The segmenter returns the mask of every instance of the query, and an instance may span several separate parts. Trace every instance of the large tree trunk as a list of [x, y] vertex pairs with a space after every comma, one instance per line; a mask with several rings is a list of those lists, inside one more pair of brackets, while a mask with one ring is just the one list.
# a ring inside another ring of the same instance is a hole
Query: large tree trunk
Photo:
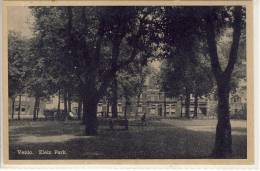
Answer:
[[141, 94], [138, 94], [137, 99], [137, 103], [136, 116], [135, 117], [139, 116], [138, 115], [138, 112], [139, 108], [140, 98]]
[[97, 135], [98, 133], [98, 127], [97, 112], [98, 100], [94, 98], [92, 98], [88, 100], [85, 100], [86, 104], [85, 104], [87, 107], [86, 111], [85, 126], [85, 134], [88, 135]]
[[182, 114], [183, 109], [182, 111], [183, 107], [183, 97], [181, 95], [181, 109], [180, 113], [181, 112], [180, 116], [182, 119], [183, 116], [183, 112]]
[[72, 104], [71, 99], [71, 92], [69, 90], [67, 94], [68, 96], [68, 112], [69, 114], [72, 110], [71, 109], [71, 102]]
[[215, 147], [213, 151], [213, 155], [218, 158], [224, 158], [229, 157], [232, 152], [232, 143], [231, 128], [229, 112], [229, 96], [231, 75], [233, 71], [235, 63], [236, 63], [239, 44], [241, 32], [242, 12], [242, 7], [237, 5], [234, 9], [233, 35], [231, 47], [229, 55], [228, 63], [224, 71], [221, 70], [221, 68], [218, 57], [217, 49], [217, 45], [215, 33], [215, 28], [213, 14], [214, 10], [210, 10], [206, 18], [206, 25], [207, 41], [211, 62], [212, 70], [216, 79], [217, 84], [218, 102], [218, 121], [216, 129]]
[[166, 108], [166, 93], [164, 93], [164, 116], [165, 118], [167, 113]]
[[83, 98], [83, 111], [82, 124], [85, 124], [86, 119], [87, 107], [87, 100], [86, 102], [87, 98], [85, 95]]
[[195, 93], [194, 102], [194, 113], [193, 118], [197, 118], [198, 114], [197, 116], [198, 108], [198, 97], [197, 93]]
[[37, 120], [38, 118], [40, 107], [40, 97], [37, 104], [36, 116]]
[[21, 95], [19, 95], [19, 101], [18, 114], [18, 120], [20, 120], [21, 106]]
[[109, 117], [109, 108], [110, 104], [108, 99], [107, 101], [107, 104], [106, 111], [107, 109], [106, 113], [106, 117]]
[[188, 92], [186, 92], [185, 99], [185, 116], [186, 118], [190, 118], [190, 93]]
[[127, 110], [128, 104], [127, 100], [125, 100], [125, 106], [124, 115], [125, 119], [127, 115]]
[[14, 119], [15, 105], [15, 97], [12, 97], [12, 111], [11, 118]]
[[80, 97], [78, 104], [78, 113], [77, 111], [78, 120], [82, 119], [81, 118], [82, 104], [82, 99]]
[[67, 92], [68, 91], [64, 90], [64, 95], [63, 93], [64, 99], [64, 108], [63, 119], [66, 119], [68, 115], [68, 111], [67, 102]]
[[230, 122], [229, 105], [229, 81], [223, 79], [223, 81], [218, 81], [217, 86], [218, 84], [218, 89], [217, 93], [218, 97], [218, 121], [216, 131], [215, 143], [215, 147], [213, 152], [216, 158], [228, 157], [232, 152], [232, 145], [231, 126]]
[[112, 117], [114, 118], [118, 117], [117, 104], [118, 100], [117, 93], [118, 89], [117, 80], [117, 74], [116, 76], [118, 57], [119, 57], [120, 49], [121, 38], [117, 37], [120, 35], [116, 34], [115, 34], [113, 38], [112, 51], [112, 67], [114, 71], [113, 73], [112, 71], [112, 79], [113, 77], [112, 84]]
[[37, 112], [39, 97], [37, 96], [35, 96], [35, 100], [33, 114], [33, 120], [36, 120], [37, 118]]
[[61, 97], [60, 88], [58, 91], [58, 101], [57, 112], [57, 116], [60, 116], [60, 97], [61, 99], [60, 95]]
[[112, 117], [114, 118], [118, 117], [117, 105], [118, 101], [117, 92], [118, 87], [117, 85], [117, 81], [116, 74], [113, 79], [112, 88]]

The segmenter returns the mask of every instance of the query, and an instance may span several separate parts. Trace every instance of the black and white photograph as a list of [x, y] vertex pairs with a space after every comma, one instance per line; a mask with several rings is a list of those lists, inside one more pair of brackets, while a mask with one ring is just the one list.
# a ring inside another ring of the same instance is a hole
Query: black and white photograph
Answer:
[[247, 151], [254, 146], [248, 137], [254, 123], [249, 125], [248, 119], [253, 115], [251, 107], [248, 103], [248, 74], [248, 30], [247, 5], [241, 5], [113, 5], [105, 6], [81, 5], [77, 6], [73, 5], [53, 6], [47, 6], [6, 6], [7, 24], [8, 98], [7, 107], [5, 115], [7, 123], [7, 160], [11, 161], [64, 160], [68, 163], [73, 160], [90, 160], [111, 159], [115, 160], [170, 159], [174, 160], [183, 159], [252, 159], [252, 151]]

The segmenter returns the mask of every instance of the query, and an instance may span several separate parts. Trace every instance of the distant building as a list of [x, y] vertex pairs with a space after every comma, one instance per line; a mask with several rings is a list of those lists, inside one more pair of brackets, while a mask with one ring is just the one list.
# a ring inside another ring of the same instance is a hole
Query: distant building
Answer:
[[[21, 100], [20, 115], [21, 118], [32, 118], [33, 114], [35, 100], [36, 99], [25, 94], [21, 96]], [[17, 96], [15, 100], [14, 109], [14, 118], [16, 118], [18, 117], [19, 107], [19, 96]], [[40, 103], [38, 110], [39, 117], [41, 117], [43, 116], [43, 112], [46, 107], [46, 104], [44, 103]], [[10, 98], [9, 100], [9, 118], [13, 117], [12, 116], [12, 102]]]
[[[131, 99], [131, 104], [127, 108], [127, 116], [133, 116], [138, 115], [140, 116], [145, 113], [150, 117], [157, 116], [177, 117], [184, 116], [185, 110], [185, 104], [183, 98], [182, 102], [180, 98], [167, 98], [167, 92], [160, 91], [158, 87], [152, 82], [155, 81], [151, 78], [148, 78], [145, 82], [144, 88], [139, 100], [139, 104], [138, 105], [136, 96]], [[230, 112], [232, 116], [238, 114], [246, 116], [246, 80], [239, 81], [239, 87], [235, 93], [230, 95]], [[216, 117], [216, 113], [217, 102], [213, 95], [207, 97], [202, 97], [198, 99], [198, 106], [197, 111], [198, 117], [202, 116], [211, 116]], [[35, 99], [24, 94], [21, 98], [21, 112], [20, 114], [21, 118], [33, 118], [33, 112]], [[38, 117], [43, 119], [45, 110], [56, 110], [58, 107], [58, 96], [54, 95], [48, 100], [41, 100], [39, 109], [38, 110]], [[100, 116], [107, 114], [111, 117], [111, 104], [109, 104], [103, 99], [101, 99], [97, 107], [97, 115]], [[117, 106], [118, 116], [124, 116], [125, 106], [125, 98], [119, 98]], [[190, 101], [190, 117], [194, 116], [194, 98], [191, 94]], [[78, 111], [78, 103], [72, 101], [71, 105], [71, 109], [73, 114], [77, 115]], [[17, 114], [19, 110], [19, 97], [16, 97], [14, 118], [17, 118]], [[9, 102], [9, 118], [11, 118], [12, 104], [11, 99]], [[64, 106], [63, 100], [61, 97], [60, 102], [60, 109], [63, 110]]]
[[[247, 101], [246, 96], [247, 98], [246, 85], [246, 81], [247, 80], [243, 79], [239, 81], [238, 86], [238, 87], [235, 92], [231, 92], [229, 98], [229, 109], [231, 117], [236, 118], [236, 117], [241, 118], [246, 118], [247, 112]], [[208, 115], [217, 117], [216, 116], [217, 114], [217, 103], [218, 103], [216, 98], [215, 95], [212, 94], [212, 95], [208, 97]]]

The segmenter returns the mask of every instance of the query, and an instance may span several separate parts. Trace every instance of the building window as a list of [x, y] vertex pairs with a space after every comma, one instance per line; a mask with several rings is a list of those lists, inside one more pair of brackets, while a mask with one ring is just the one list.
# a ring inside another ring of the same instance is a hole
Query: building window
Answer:
[[170, 110], [170, 105], [166, 105], [166, 113], [169, 114]]
[[170, 109], [172, 114], [176, 112], [174, 104], [173, 106], [172, 104]]
[[152, 105], [151, 110], [150, 109], [151, 114], [155, 114], [156, 112], [156, 105]]
[[107, 108], [107, 106], [105, 105], [102, 106], [102, 111], [105, 112], [106, 112]]
[[138, 112], [141, 113], [142, 111], [142, 107], [140, 105], [138, 108]]
[[239, 102], [240, 101], [240, 97], [234, 97], [233, 100], [233, 102]]
[[21, 96], [21, 101], [27, 101], [26, 96]]
[[49, 104], [52, 104], [53, 103], [53, 99], [52, 98], [50, 99], [45, 103]]
[[[26, 110], [25, 106], [21, 105], [21, 112], [25, 112]], [[15, 108], [15, 112], [16, 110], [18, 113], [19, 109], [19, 107], [18, 104]]]
[[117, 107], [118, 112], [122, 112], [122, 105], [120, 104], [118, 104]]
[[155, 109], [152, 108], [150, 112], [152, 113], [150, 114], [155, 114]]
[[75, 114], [76, 113], [78, 113], [78, 107], [74, 107]]
[[98, 107], [97, 112], [102, 112], [102, 104], [98, 104]]

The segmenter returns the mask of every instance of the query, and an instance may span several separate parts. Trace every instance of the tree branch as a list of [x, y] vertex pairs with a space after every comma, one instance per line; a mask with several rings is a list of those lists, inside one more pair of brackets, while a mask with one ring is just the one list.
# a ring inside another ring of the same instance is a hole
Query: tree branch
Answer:
[[140, 24], [137, 32], [134, 36], [133, 34], [133, 40], [134, 44], [133, 47], [132, 52], [128, 59], [123, 62], [121, 60], [121, 63], [117, 65], [117, 68], [121, 68], [125, 66], [126, 66], [133, 61], [136, 56], [138, 52], [138, 43], [137, 43], [138, 41], [142, 35], [143, 29], [144, 29], [145, 19], [149, 14], [149, 12], [146, 12], [140, 19]]
[[95, 49], [95, 56], [94, 54], [95, 60], [95, 64], [97, 64], [93, 66], [98, 66], [100, 62], [100, 55], [101, 47], [104, 35], [104, 25], [103, 21], [104, 22], [102, 18], [99, 25], [99, 27], [97, 35], [98, 38], [97, 39], [96, 46], [94, 47]]
[[215, 31], [212, 16], [212, 12], [209, 12], [206, 18], [206, 34], [208, 47], [212, 69], [213, 72], [217, 79], [222, 73], [222, 72], [218, 58], [217, 49], [217, 47], [215, 37]]
[[122, 61], [118, 64], [117, 65], [113, 64], [112, 63], [112, 67], [105, 72], [102, 78], [104, 78], [101, 80], [103, 80], [99, 89], [98, 90], [98, 94], [101, 98], [102, 97], [104, 92], [110, 83], [110, 82], [113, 77], [113, 76], [117, 71], [131, 63], [135, 58], [138, 53], [138, 47], [137, 43], [142, 34], [144, 27], [145, 22], [144, 22], [146, 17], [148, 16], [149, 12], [146, 12], [140, 19], [140, 24], [137, 33], [133, 35], [133, 41], [134, 43], [133, 48], [131, 54], [128, 59], [123, 62]]
[[226, 74], [231, 75], [232, 72], [235, 64], [238, 57], [237, 56], [239, 45], [240, 38], [241, 32], [242, 13], [242, 7], [240, 6], [236, 6], [234, 10], [234, 15], [233, 32], [233, 38], [230, 52], [229, 57], [228, 65], [227, 66], [224, 72]]

